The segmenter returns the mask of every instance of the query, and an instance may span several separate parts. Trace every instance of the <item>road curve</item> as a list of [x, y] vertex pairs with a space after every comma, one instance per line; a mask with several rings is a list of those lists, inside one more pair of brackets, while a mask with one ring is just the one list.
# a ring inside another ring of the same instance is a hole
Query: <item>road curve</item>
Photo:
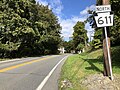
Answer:
[[[0, 63], [0, 90], [57, 90], [58, 88], [56, 83], [60, 72], [60, 69], [64, 60], [61, 60], [67, 56], [68, 55], [51, 55], [53, 56], [36, 57], [29, 58], [25, 58], [18, 60], [6, 62]], [[44, 84], [42, 87], [42, 89], [39, 89], [39, 87], [46, 77], [47, 76], [49, 75], [51, 70], [53, 70], [52, 74]], [[57, 70], [55, 67], [58, 63]], [[58, 64], [59, 63], [61, 64]]]

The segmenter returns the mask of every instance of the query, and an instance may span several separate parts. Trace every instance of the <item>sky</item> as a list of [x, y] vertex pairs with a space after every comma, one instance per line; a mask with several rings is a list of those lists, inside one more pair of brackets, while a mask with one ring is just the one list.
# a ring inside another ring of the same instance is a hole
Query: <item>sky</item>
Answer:
[[[78, 21], [82, 21], [86, 20], [86, 18], [90, 15], [86, 12], [90, 9], [90, 10], [94, 10], [95, 8], [95, 6], [96, 0], [35, 0], [41, 4], [46, 5], [50, 4], [49, 5], [49, 8], [53, 10], [54, 14], [58, 17], [60, 25], [62, 26], [62, 30], [61, 33], [62, 33], [61, 35], [65, 41], [69, 41], [70, 37], [72, 37], [73, 29], [73, 28], [77, 22]], [[89, 38], [90, 36], [91, 31], [93, 31], [93, 30], [90, 26], [88, 22], [85, 26], [85, 28], [88, 32], [87, 34]]]

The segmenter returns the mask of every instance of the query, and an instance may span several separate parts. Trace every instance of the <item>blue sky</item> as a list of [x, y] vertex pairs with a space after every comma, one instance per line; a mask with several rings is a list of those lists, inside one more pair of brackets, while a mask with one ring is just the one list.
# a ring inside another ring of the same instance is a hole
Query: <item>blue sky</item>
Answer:
[[63, 13], [65, 14], [67, 18], [69, 18], [74, 15], [75, 16], [77, 16], [81, 13], [79, 12], [82, 11], [88, 6], [92, 6], [91, 5], [95, 4], [95, 0], [61, 0], [61, 1], [64, 6], [64, 8], [62, 12]]
[[[59, 20], [59, 24], [60, 23], [62, 27], [61, 36], [63, 36], [64, 40], [68, 41], [69, 39], [70, 36], [71, 38], [73, 31], [73, 27], [76, 23], [78, 21], [84, 21], [88, 16], [87, 10], [91, 9], [91, 10], [95, 9], [95, 6], [96, 0], [35, 0], [38, 2], [44, 5], [48, 5], [49, 3], [49, 8], [53, 10], [54, 14], [55, 13]], [[90, 27], [88, 23], [87, 23], [85, 27], [85, 28], [88, 32], [88, 37], [90, 36], [89, 34], [89, 30], [90, 31], [94, 30]]]

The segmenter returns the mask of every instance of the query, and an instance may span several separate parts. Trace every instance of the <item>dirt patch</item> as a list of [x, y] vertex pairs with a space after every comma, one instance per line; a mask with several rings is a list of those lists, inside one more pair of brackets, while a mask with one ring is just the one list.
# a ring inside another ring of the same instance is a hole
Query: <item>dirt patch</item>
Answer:
[[120, 90], [120, 76], [116, 75], [114, 75], [114, 80], [112, 81], [107, 77], [106, 77], [101, 74], [93, 74], [95, 75], [90, 75], [87, 77], [86, 77], [80, 81], [80, 84], [85, 87], [89, 90]]

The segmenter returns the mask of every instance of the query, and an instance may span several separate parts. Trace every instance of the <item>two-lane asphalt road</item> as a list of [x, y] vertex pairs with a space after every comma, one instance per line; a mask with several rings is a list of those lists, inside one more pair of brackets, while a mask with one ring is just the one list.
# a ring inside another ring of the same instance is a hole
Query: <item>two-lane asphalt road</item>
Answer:
[[55, 76], [59, 76], [61, 65], [64, 61], [65, 60], [67, 55], [51, 55], [53, 56], [48, 56], [32, 58], [26, 58], [18, 60], [6, 62], [0, 63], [0, 90], [57, 90], [58, 87], [53, 84], [57, 82], [58, 77], [55, 78]]

